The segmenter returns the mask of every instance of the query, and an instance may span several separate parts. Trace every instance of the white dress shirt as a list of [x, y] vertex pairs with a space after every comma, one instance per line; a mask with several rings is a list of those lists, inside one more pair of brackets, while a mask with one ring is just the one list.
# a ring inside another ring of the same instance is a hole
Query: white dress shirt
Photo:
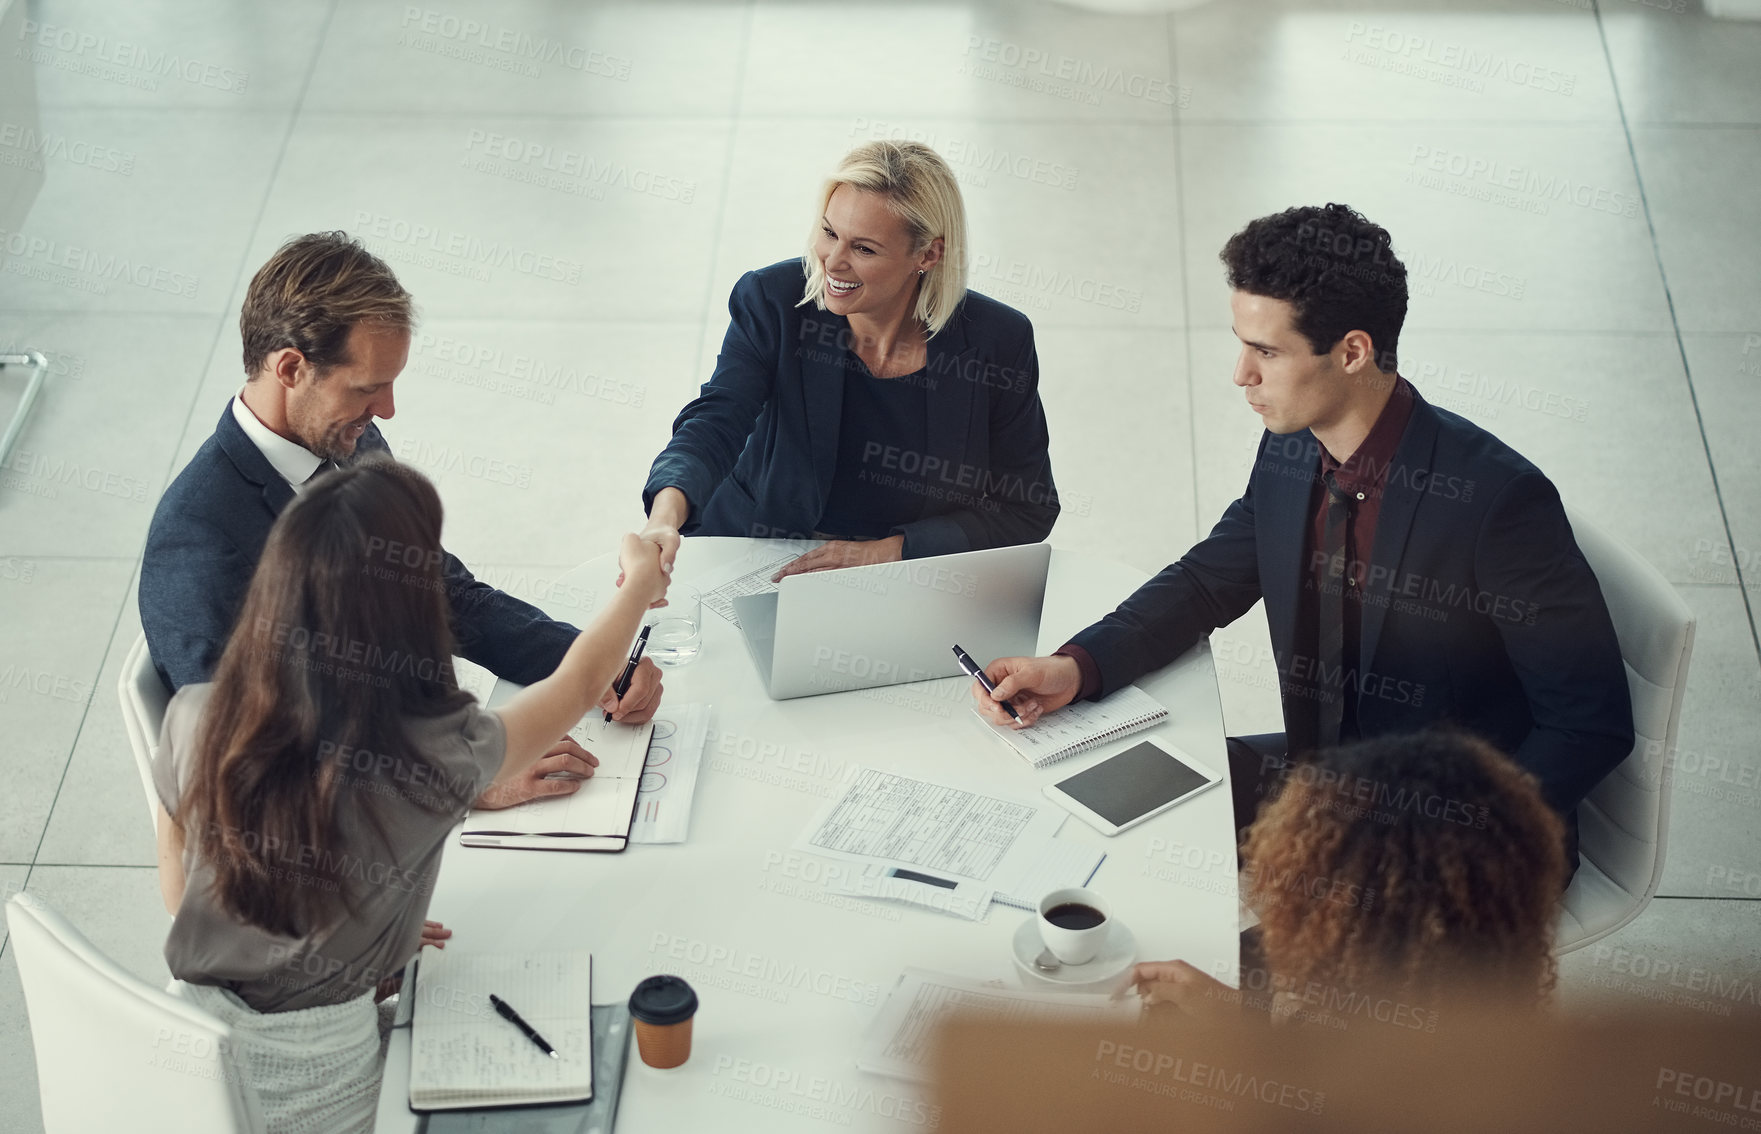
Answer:
[[280, 436], [262, 423], [244, 402], [242, 392], [233, 399], [232, 411], [236, 421], [248, 437], [280, 475], [286, 480], [296, 493], [302, 490], [306, 483], [323, 463], [323, 459], [297, 443]]

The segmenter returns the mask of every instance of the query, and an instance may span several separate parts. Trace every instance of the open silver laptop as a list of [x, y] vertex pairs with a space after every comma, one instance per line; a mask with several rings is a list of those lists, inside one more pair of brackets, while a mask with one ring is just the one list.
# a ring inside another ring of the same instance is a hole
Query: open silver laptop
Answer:
[[788, 576], [774, 592], [734, 598], [733, 607], [760, 674], [772, 699], [779, 700], [953, 676], [962, 673], [950, 647], [957, 642], [982, 665], [997, 656], [1031, 656], [1036, 652], [1051, 549], [1042, 543]]

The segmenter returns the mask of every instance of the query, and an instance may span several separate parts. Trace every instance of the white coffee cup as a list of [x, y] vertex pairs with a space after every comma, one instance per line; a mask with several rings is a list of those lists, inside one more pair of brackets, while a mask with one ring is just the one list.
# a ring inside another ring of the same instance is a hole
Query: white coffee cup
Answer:
[[[1059, 961], [1068, 965], [1079, 965], [1091, 961], [1100, 950], [1111, 927], [1111, 906], [1098, 894], [1086, 888], [1065, 888], [1050, 892], [1039, 901], [1037, 921], [1041, 937], [1046, 946]], [[1100, 921], [1089, 928], [1071, 928], [1053, 923], [1046, 915], [1059, 907], [1069, 905], [1084, 906], [1100, 914]]]

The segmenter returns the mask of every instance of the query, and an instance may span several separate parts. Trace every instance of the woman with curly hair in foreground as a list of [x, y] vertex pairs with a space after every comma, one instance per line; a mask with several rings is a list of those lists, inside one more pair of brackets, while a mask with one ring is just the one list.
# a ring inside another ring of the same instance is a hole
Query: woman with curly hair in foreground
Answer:
[[1325, 750], [1289, 771], [1277, 797], [1250, 828], [1243, 851], [1243, 897], [1260, 918], [1260, 930], [1245, 937], [1240, 992], [1182, 961], [1140, 963], [1134, 975], [1138, 990], [1148, 1004], [1170, 1003], [1195, 1016], [1226, 1013], [1243, 1000], [1290, 1018], [1339, 1029], [1353, 1015], [1425, 1031], [1435, 1027], [1437, 1005], [1461, 994], [1534, 1006], [1550, 993], [1556, 976], [1551, 940], [1564, 872], [1561, 821], [1544, 803], [1534, 779], [1488, 743], [1462, 732], [1428, 731]]

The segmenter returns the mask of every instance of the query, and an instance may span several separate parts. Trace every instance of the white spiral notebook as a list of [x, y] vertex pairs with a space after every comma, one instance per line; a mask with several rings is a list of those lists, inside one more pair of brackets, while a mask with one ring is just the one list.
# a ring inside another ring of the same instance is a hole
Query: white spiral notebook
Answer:
[[1135, 685], [1129, 685], [1097, 702], [1078, 701], [1043, 717], [1031, 727], [1019, 730], [985, 723], [994, 734], [1036, 768], [1041, 768], [1157, 724], [1169, 716], [1168, 709]]

